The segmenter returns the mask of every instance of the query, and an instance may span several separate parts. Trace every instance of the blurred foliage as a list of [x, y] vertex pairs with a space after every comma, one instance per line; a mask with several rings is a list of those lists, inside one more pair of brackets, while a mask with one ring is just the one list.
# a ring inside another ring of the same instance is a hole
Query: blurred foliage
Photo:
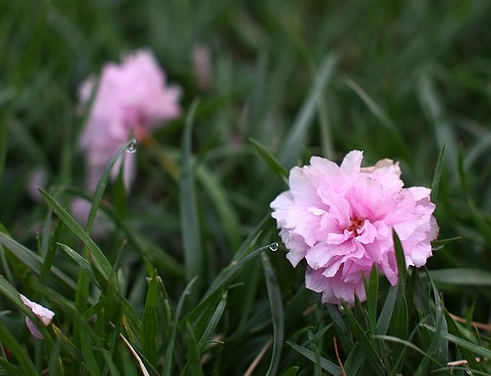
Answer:
[[[314, 375], [341, 373], [332, 338], [337, 338], [341, 361], [349, 365], [350, 375], [384, 373], [356, 358], [361, 348], [369, 360], [380, 359], [388, 374], [424, 374], [440, 365], [448, 375], [445, 361], [467, 359], [451, 374], [464, 374], [467, 365], [478, 374], [490, 370], [471, 359], [487, 356], [488, 337], [475, 331], [469, 321], [488, 322], [490, 291], [486, 271], [491, 268], [491, 176], [490, 159], [491, 3], [484, 0], [343, 1], [117, 0], [20, 0], [0, 2], [0, 221], [4, 227], [0, 240], [1, 291], [0, 342], [15, 355], [0, 354], [0, 374], [24, 374], [49, 368], [49, 374], [137, 375], [143, 364], [149, 374], [244, 374], [251, 366], [257, 374]], [[460, 237], [434, 253], [427, 266], [438, 290], [424, 271], [410, 273], [415, 291], [399, 296], [381, 280], [366, 304], [353, 310], [357, 321], [318, 304], [318, 297], [304, 289], [302, 265], [293, 269], [285, 258], [285, 248], [270, 253], [268, 245], [279, 240], [272, 220], [268, 218], [269, 202], [285, 188], [283, 171], [315, 154], [339, 161], [349, 150], [361, 149], [369, 165], [384, 157], [399, 161], [406, 185], [430, 186], [443, 144], [446, 151], [436, 204], [441, 239]], [[136, 185], [126, 195], [118, 182], [112, 182], [94, 203], [104, 215], [91, 232], [95, 244], [65, 211], [74, 195], [93, 199], [83, 191], [84, 166], [75, 142], [85, 120], [76, 102], [79, 83], [125, 53], [140, 48], [152, 49], [172, 83], [182, 86], [184, 116], [156, 132], [151, 140], [138, 147], [139, 169]], [[18, 304], [7, 293], [18, 290], [56, 310], [55, 329], [47, 331], [44, 343], [29, 339]], [[50, 196], [38, 194], [32, 184], [39, 184]], [[450, 313], [466, 319], [468, 324], [454, 322]], [[197, 55], [204, 59], [205, 68], [197, 69]], [[389, 329], [374, 328], [373, 322], [382, 323]], [[391, 322], [387, 312], [397, 312]], [[466, 342], [457, 344], [452, 334]], [[415, 306], [408, 302], [413, 293]]]

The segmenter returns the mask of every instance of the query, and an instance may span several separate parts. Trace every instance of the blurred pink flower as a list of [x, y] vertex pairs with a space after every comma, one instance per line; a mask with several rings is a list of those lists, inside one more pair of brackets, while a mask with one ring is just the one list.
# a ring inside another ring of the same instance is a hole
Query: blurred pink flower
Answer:
[[294, 267], [304, 258], [307, 264], [306, 277], [306, 287], [322, 294], [322, 302], [338, 304], [343, 300], [353, 306], [355, 292], [362, 302], [366, 299], [362, 276], [368, 277], [373, 265], [384, 274], [392, 285], [397, 284], [398, 276], [392, 233], [393, 228], [401, 241], [407, 266], [421, 267], [432, 254], [431, 243], [438, 235], [438, 225], [432, 214], [436, 206], [430, 202], [430, 190], [422, 187], [403, 188], [399, 165], [388, 159], [381, 160], [374, 166], [361, 169], [362, 151], [351, 151], [339, 166], [328, 160], [318, 157], [312, 157], [309, 166], [292, 168], [289, 178], [289, 190], [280, 194], [271, 204], [273, 211], [272, 215], [277, 221], [281, 238], [289, 251], [287, 257]]
[[[36, 303], [29, 300], [28, 298], [21, 294], [20, 297], [23, 302], [32, 312], [37, 318], [44, 327], [50, 325], [55, 314], [55, 313], [48, 309]], [[33, 336], [39, 339], [44, 339], [44, 337], [29, 317], [26, 317], [26, 325], [29, 330]]]
[[[152, 53], [147, 50], [140, 50], [124, 57], [120, 65], [109, 63], [104, 67], [98, 80], [92, 77], [83, 83], [80, 88], [80, 102], [82, 110], [91, 106], [86, 125], [79, 140], [79, 148], [86, 153], [88, 176], [87, 189], [94, 190], [98, 180], [108, 163], [117, 151], [121, 147], [132, 137], [141, 142], [152, 130], [162, 126], [165, 122], [175, 118], [180, 115], [181, 110], [178, 102], [181, 94], [180, 88], [173, 86], [166, 86], [166, 75], [160, 68]], [[123, 176], [127, 190], [131, 186], [135, 173], [135, 154], [126, 154], [125, 159]], [[113, 177], [117, 176], [121, 161], [117, 162], [112, 172]], [[94, 99], [90, 105], [92, 95]]]

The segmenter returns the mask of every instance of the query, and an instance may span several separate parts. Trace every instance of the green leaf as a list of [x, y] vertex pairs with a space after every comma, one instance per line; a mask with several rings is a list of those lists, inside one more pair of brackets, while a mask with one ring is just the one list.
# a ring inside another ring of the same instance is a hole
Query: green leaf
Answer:
[[355, 82], [349, 78], [344, 78], [344, 82], [352, 89], [365, 104], [378, 121], [391, 133], [394, 138], [396, 143], [400, 150], [402, 152], [407, 156], [411, 155], [410, 154], [404, 141], [398, 129], [385, 113], [385, 112], [377, 102], [359, 85]]
[[393, 240], [396, 258], [398, 270], [398, 285], [401, 286], [400, 292], [405, 293], [406, 289], [407, 273], [407, 268], [405, 260], [405, 254], [398, 236], [394, 229], [393, 232]]
[[222, 228], [227, 238], [231, 250], [236, 250], [240, 244], [240, 226], [238, 217], [236, 212], [230, 202], [229, 192], [221, 186], [210, 170], [203, 165], [200, 165], [196, 172], [197, 177], [203, 188], [207, 192], [215, 207], [219, 215]]
[[18, 338], [11, 333], [2, 325], [0, 325], [0, 340], [3, 345], [7, 347], [13, 356], [19, 363], [22, 369], [24, 370], [23, 375], [34, 375], [38, 374], [35, 365], [33, 364], [27, 351], [18, 341]]
[[[11, 254], [19, 260], [37, 275], [41, 275], [43, 271], [43, 265], [44, 259], [35, 253], [3, 233], [0, 232], [0, 243], [4, 245], [9, 250]], [[71, 292], [76, 291], [77, 287], [74, 281], [67, 276], [56, 267], [51, 267], [50, 274], [60, 290], [63, 286], [68, 287]]]
[[158, 324], [157, 321], [157, 299], [158, 285], [156, 272], [154, 272], [149, 281], [149, 285], [145, 303], [142, 321], [142, 335], [141, 333], [142, 351], [143, 355], [147, 358], [150, 363], [156, 365], [157, 351]]
[[[320, 356], [320, 364], [323, 370], [334, 376], [341, 376], [341, 371], [339, 366], [328, 360]], [[286, 343], [296, 351], [305, 357], [313, 362], [316, 362], [318, 357], [314, 352], [302, 346], [288, 342]]]
[[318, 105], [320, 96], [322, 95], [325, 88], [332, 78], [337, 63], [338, 57], [334, 54], [328, 54], [323, 60], [317, 73], [312, 81], [313, 83], [303, 103], [301, 108], [296, 117], [282, 145], [282, 152], [279, 158], [282, 164], [287, 170], [291, 168], [295, 165], [300, 154], [309, 128], [315, 115], [315, 111]]
[[59, 244], [60, 248], [73, 260], [75, 261], [80, 268], [82, 270], [86, 273], [90, 280], [95, 284], [102, 290], [101, 282], [95, 275], [91, 266], [90, 262], [85, 259], [77, 252], [68, 246], [64, 244]]
[[281, 376], [296, 376], [300, 368], [301, 367], [295, 366], [294, 366], [290, 368]]
[[444, 144], [441, 148], [437, 161], [433, 178], [431, 189], [430, 201], [434, 203], [436, 202], [438, 192], [439, 184], [441, 179], [441, 175], [444, 161], [445, 150], [445, 146]]
[[380, 315], [377, 322], [377, 334], [383, 335], [387, 334], [388, 329], [393, 316], [394, 308], [396, 304], [397, 299], [399, 295], [399, 291], [400, 287], [398, 286], [391, 286], [388, 293], [383, 307], [382, 308]]
[[176, 338], [178, 330], [178, 326], [179, 318], [181, 314], [183, 307], [185, 299], [189, 296], [192, 290], [193, 286], [196, 281], [196, 277], [190, 281], [183, 292], [178, 302], [177, 308], [175, 313], [174, 320], [165, 353], [165, 362], [163, 376], [172, 376], [173, 358], [175, 347]]
[[226, 290], [220, 301], [208, 322], [206, 327], [199, 341], [198, 345], [201, 350], [205, 347], [206, 343], [211, 337], [217, 326], [219, 321], [221, 318], [226, 307], [228, 293]]
[[191, 325], [188, 321], [186, 324], [186, 339], [187, 355], [188, 359], [187, 366], [190, 375], [203, 376], [203, 371], [201, 366], [200, 357], [200, 353], [198, 343]]
[[266, 285], [269, 299], [273, 325], [273, 350], [270, 364], [266, 375], [276, 375], [282, 351], [284, 338], [284, 316], [281, 292], [279, 288], [277, 278], [269, 260], [268, 256], [263, 253], [261, 255], [262, 263], [266, 280]]
[[429, 275], [434, 282], [438, 284], [446, 284], [454, 286], [476, 286], [491, 287], [491, 272], [486, 270], [478, 269], [456, 268], [451, 269], [442, 269], [429, 271]]
[[111, 265], [104, 254], [96, 244], [71, 215], [50, 195], [41, 189], [41, 192], [50, 207], [70, 230], [82, 241], [89, 251], [94, 261], [92, 265], [100, 271], [101, 275], [107, 280], [110, 274], [112, 274], [113, 270]]
[[[463, 354], [468, 362], [472, 359], [476, 360], [473, 354], [484, 357], [489, 359], [491, 355], [491, 350], [490, 350], [483, 346], [475, 344], [458, 336], [442, 331], [441, 336], [453, 343], [461, 348], [461, 353], [463, 348], [471, 352], [467, 356]], [[431, 326], [423, 323], [423, 326], [433, 332], [436, 332], [437, 328]], [[478, 364], [477, 361], [475, 366]]]
[[187, 115], [186, 124], [182, 140], [182, 173], [179, 185], [179, 195], [181, 223], [184, 258], [185, 269], [188, 282], [196, 277], [202, 277], [203, 258], [201, 242], [200, 228], [198, 216], [198, 207], [194, 179], [194, 174], [191, 160], [192, 156], [192, 134], [194, 119], [198, 105], [198, 101], [194, 101]]
[[248, 140], [251, 142], [258, 153], [271, 168], [273, 172], [284, 179], [288, 179], [288, 171], [283, 167], [278, 159], [263, 145], [258, 141], [251, 138]]
[[447, 162], [446, 164], [449, 171], [454, 176], [453, 172], [456, 168], [458, 157], [458, 144], [454, 126], [445, 119], [445, 111], [442, 103], [432, 79], [430, 77], [429, 73], [426, 73], [421, 76], [418, 89], [419, 100], [427, 118], [433, 126], [436, 138], [438, 143], [438, 147], [443, 148], [445, 145]]
[[378, 356], [376, 347], [369, 337], [365, 332], [356, 319], [348, 305], [343, 301], [343, 305], [345, 312], [346, 316], [350, 324], [351, 330], [354, 336], [358, 341], [365, 354], [370, 361], [370, 365], [377, 375], [382, 376], [387, 374], [384, 369], [384, 365], [380, 357]]

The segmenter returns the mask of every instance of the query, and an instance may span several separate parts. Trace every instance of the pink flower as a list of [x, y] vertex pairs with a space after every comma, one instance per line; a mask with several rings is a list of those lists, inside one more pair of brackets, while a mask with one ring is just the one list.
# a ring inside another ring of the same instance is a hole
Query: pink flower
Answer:
[[368, 277], [373, 265], [384, 274], [392, 285], [397, 284], [398, 276], [392, 233], [393, 228], [401, 241], [407, 266], [421, 267], [432, 254], [431, 243], [438, 236], [438, 226], [432, 214], [436, 206], [430, 202], [430, 190], [422, 187], [403, 188], [399, 165], [388, 159], [381, 160], [374, 166], [361, 169], [362, 151], [351, 151], [339, 166], [328, 160], [318, 157], [311, 157], [310, 165], [292, 168], [289, 178], [289, 190], [280, 194], [271, 204], [283, 242], [289, 250], [287, 257], [294, 267], [304, 258], [307, 264], [306, 277], [306, 287], [322, 294], [322, 302], [338, 304], [343, 300], [353, 306], [355, 292], [362, 301], [366, 299], [362, 276]]
[[[175, 118], [180, 115], [180, 107], [178, 103], [181, 93], [180, 88], [173, 86], [166, 86], [166, 77], [151, 52], [147, 50], [139, 50], [130, 55], [125, 56], [121, 64], [108, 63], [103, 69], [98, 82], [92, 76], [80, 86], [80, 98], [82, 110], [88, 106], [92, 96], [94, 96], [87, 122], [79, 141], [79, 148], [86, 153], [88, 176], [88, 189], [93, 190], [104, 169], [117, 151], [121, 147], [132, 137], [140, 141], [144, 139], [150, 131], [162, 126], [165, 122]], [[124, 177], [126, 188], [130, 187], [135, 175], [135, 155], [127, 153], [124, 165]], [[116, 165], [112, 172], [114, 178], [118, 174], [120, 165]]]
[[[55, 313], [48, 309], [36, 303], [31, 301], [23, 295], [21, 293], [20, 297], [23, 302], [32, 312], [37, 318], [42, 325], [46, 327], [46, 326], [50, 325], [55, 314]], [[44, 339], [44, 337], [40, 331], [38, 330], [36, 326], [29, 317], [26, 317], [26, 325], [29, 330], [33, 336], [39, 339]]]

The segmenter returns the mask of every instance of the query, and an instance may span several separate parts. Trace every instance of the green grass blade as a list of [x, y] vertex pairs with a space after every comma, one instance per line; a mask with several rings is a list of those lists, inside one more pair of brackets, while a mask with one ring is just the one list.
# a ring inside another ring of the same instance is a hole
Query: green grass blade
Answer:
[[[4, 180], [3, 177], [3, 173], [4, 171], [7, 152], [8, 127], [4, 124], [0, 125], [0, 176], [2, 179], [0, 183], [0, 191], [1, 189], [1, 182], [5, 181]], [[1, 117], [0, 119], [0, 123], [2, 121]]]
[[[328, 360], [322, 357], [320, 359], [320, 364], [323, 370], [334, 376], [341, 376], [341, 371], [339, 366]], [[286, 343], [296, 351], [311, 361], [316, 363], [318, 356], [312, 351], [302, 346], [288, 342]]]
[[50, 207], [70, 230], [82, 241], [89, 251], [94, 260], [94, 265], [106, 279], [112, 274], [113, 270], [111, 265], [104, 254], [96, 244], [71, 215], [50, 195], [41, 189], [41, 192]]
[[158, 333], [157, 312], [157, 300], [158, 286], [156, 273], [155, 271], [150, 279], [145, 304], [142, 321], [142, 332], [141, 336], [142, 348], [142, 352], [151, 364], [155, 365], [157, 357], [157, 337]]
[[186, 339], [187, 355], [188, 359], [187, 366], [190, 375], [203, 376], [203, 372], [200, 360], [200, 355], [199, 346], [191, 324], [188, 321], [186, 324]]
[[[491, 355], [491, 351], [485, 347], [471, 342], [458, 336], [442, 331], [441, 336], [463, 349], [469, 350], [470, 352], [467, 357], [464, 355], [467, 361], [468, 361], [475, 358], [474, 354], [480, 356], [484, 357], [489, 359]], [[432, 332], [436, 332], [436, 328], [426, 324], [423, 324], [424, 327], [428, 329]]]
[[196, 172], [197, 178], [212, 201], [220, 217], [222, 227], [228, 241], [230, 249], [235, 251], [240, 246], [240, 226], [236, 211], [235, 211], [230, 202], [229, 194], [226, 189], [220, 185], [210, 170], [203, 165], [200, 165]]
[[438, 191], [439, 185], [441, 178], [442, 170], [444, 162], [445, 149], [445, 145], [444, 144], [441, 148], [437, 161], [433, 178], [431, 189], [430, 201], [434, 203], [436, 202]]
[[301, 367], [296, 366], [292, 366], [294, 367], [289, 368], [286, 372], [281, 375], [283, 376], [296, 376], [300, 368]]
[[185, 129], [183, 133], [182, 146], [182, 173], [179, 188], [179, 195], [184, 260], [186, 275], [188, 282], [196, 277], [200, 278], [202, 274], [203, 260], [201, 241], [201, 233], [198, 215], [198, 207], [195, 189], [194, 175], [192, 163], [192, 132], [198, 101], [194, 101], [187, 116]]
[[228, 294], [227, 290], [223, 295], [213, 314], [209, 320], [205, 329], [199, 341], [198, 345], [200, 349], [203, 349], [207, 342], [211, 337], [217, 326], [223, 314], [226, 307]]
[[163, 376], [171, 376], [172, 374], [173, 362], [175, 346], [176, 338], [178, 330], [178, 326], [179, 318], [181, 314], [184, 304], [185, 300], [190, 294], [196, 281], [196, 277], [190, 281], [181, 295], [175, 312], [174, 319], [165, 354], [165, 362]]
[[405, 254], [398, 236], [396, 232], [393, 229], [393, 240], [396, 258], [398, 270], [398, 285], [401, 287], [400, 292], [405, 294], [406, 290], [407, 272], [407, 268], [405, 260]]
[[89, 261], [85, 259], [77, 252], [68, 246], [64, 244], [59, 244], [60, 248], [73, 260], [74, 260], [81, 270], [83, 270], [92, 282], [94, 283], [102, 290], [101, 282], [96, 276]]
[[273, 324], [273, 348], [271, 360], [266, 376], [277, 375], [277, 371], [280, 360], [284, 339], [284, 313], [281, 293], [275, 273], [268, 257], [266, 254], [262, 253], [261, 258], [265, 276]]
[[429, 74], [424, 74], [421, 78], [419, 83], [418, 90], [419, 100], [424, 111], [428, 119], [433, 126], [438, 145], [440, 148], [444, 146], [447, 151], [446, 156], [448, 162], [447, 167], [450, 173], [454, 176], [453, 172], [457, 166], [458, 154], [458, 146], [457, 139], [454, 128], [445, 118], [445, 113], [442, 102], [439, 96], [432, 80], [429, 76]]
[[382, 376], [387, 374], [384, 368], [384, 364], [378, 354], [374, 344], [364, 330], [360, 325], [358, 321], [353, 314], [350, 308], [344, 303], [343, 306], [344, 307], [346, 316], [350, 324], [351, 330], [354, 336], [358, 341], [360, 345], [370, 362], [370, 365], [377, 375]]
[[432, 361], [433, 363], [442, 367], [442, 365], [434, 358], [429, 355], [423, 350], [418, 347], [411, 342], [397, 337], [386, 335], [376, 335], [378, 336], [373, 336], [374, 339], [396, 343], [402, 345], [415, 351]]
[[295, 165], [301, 152], [306, 135], [314, 117], [316, 109], [318, 105], [320, 97], [333, 76], [338, 59], [336, 55], [332, 54], [328, 54], [323, 60], [317, 73], [312, 81], [313, 83], [307, 96], [288, 133], [285, 138], [280, 156], [281, 163], [287, 170], [291, 168]]
[[83, 354], [73, 342], [56, 326], [52, 325], [53, 330], [58, 340], [61, 344], [62, 348], [63, 349], [76, 361], [81, 365], [84, 361]]
[[431, 278], [435, 283], [456, 286], [474, 286], [491, 287], [491, 272], [485, 270], [477, 269], [455, 268], [450, 269], [443, 269], [428, 271]]
[[17, 361], [23, 370], [23, 375], [38, 375], [37, 370], [31, 359], [30, 355], [24, 345], [20, 343], [18, 338], [13, 334], [8, 331], [6, 327], [2, 324], [0, 327], [0, 341], [2, 345], [9, 349], [11, 353]]
[[288, 179], [288, 171], [283, 167], [278, 159], [263, 145], [258, 141], [254, 139], [250, 138], [249, 140], [252, 144], [258, 153], [276, 174], [284, 179]]
[[[19, 260], [36, 274], [41, 275], [43, 268], [44, 259], [24, 246], [20, 244], [5, 234], [0, 232], [0, 243], [4, 245], [9, 250], [11, 254]], [[73, 292], [78, 288], [75, 282], [57, 268], [55, 267], [51, 267], [50, 274], [61, 290], [64, 286]]]
[[351, 332], [346, 325], [337, 307], [333, 305], [327, 305], [326, 308], [336, 328], [337, 334], [343, 348], [348, 349], [352, 348], [354, 345], [351, 334]]
[[391, 286], [388, 293], [377, 322], [377, 334], [382, 335], [387, 334], [393, 314], [397, 299], [399, 295], [398, 286]]
[[0, 357], [0, 371], [2, 368], [7, 372], [6, 375], [11, 376], [26, 376], [26, 374], [22, 372], [15, 366], [8, 362], [8, 360], [4, 358]]

